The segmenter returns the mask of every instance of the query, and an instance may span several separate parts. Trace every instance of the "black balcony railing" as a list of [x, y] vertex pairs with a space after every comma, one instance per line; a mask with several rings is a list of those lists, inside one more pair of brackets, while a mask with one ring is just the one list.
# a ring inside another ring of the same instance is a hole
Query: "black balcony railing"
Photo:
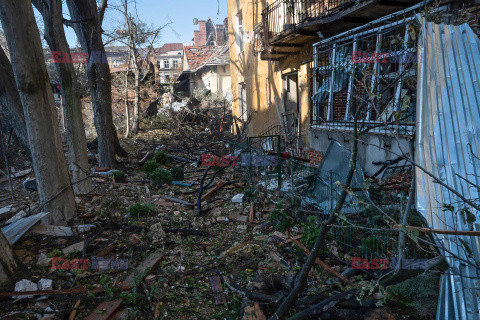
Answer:
[[360, 1], [358, 0], [278, 0], [266, 6], [262, 14], [264, 23], [266, 41], [269, 43], [277, 39], [286, 31], [291, 30], [306, 22], [322, 17], [336, 13], [354, 5]]

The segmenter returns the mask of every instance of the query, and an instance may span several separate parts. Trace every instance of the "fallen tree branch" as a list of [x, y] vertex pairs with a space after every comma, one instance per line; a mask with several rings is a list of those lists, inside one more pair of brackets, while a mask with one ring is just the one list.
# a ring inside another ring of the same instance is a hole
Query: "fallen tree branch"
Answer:
[[354, 297], [358, 291], [356, 288], [351, 290], [347, 291], [331, 297], [310, 308], [296, 314], [287, 320], [297, 320], [312, 319], [312, 317], [321, 313], [325, 312], [330, 309], [334, 307], [341, 302], [348, 300]]

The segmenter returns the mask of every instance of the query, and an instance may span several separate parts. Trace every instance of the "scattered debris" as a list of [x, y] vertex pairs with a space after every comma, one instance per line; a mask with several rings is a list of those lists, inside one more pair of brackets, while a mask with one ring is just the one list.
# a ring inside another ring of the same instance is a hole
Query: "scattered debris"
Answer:
[[9, 243], [12, 244], [16, 243], [18, 240], [43, 218], [49, 214], [45, 212], [42, 212], [35, 215], [30, 216], [16, 221], [6, 226], [1, 229]]
[[221, 305], [227, 303], [226, 299], [222, 285], [220, 277], [216, 276], [213, 276], [209, 278], [211, 288], [213, 292], [216, 306], [217, 305]]
[[53, 286], [53, 280], [49, 279], [40, 279], [38, 283], [38, 290], [42, 290], [43, 291], [48, 290], [52, 290]]
[[232, 199], [232, 202], [235, 203], [241, 203], [243, 202], [244, 194], [239, 194], [235, 195]]
[[[27, 279], [23, 279], [15, 284], [15, 288], [14, 291], [17, 292], [23, 292], [35, 291], [39, 290], [37, 284]], [[16, 298], [21, 299], [25, 298], [30, 299], [28, 298], [33, 298], [33, 295], [24, 295], [20, 296], [13, 296], [13, 298]]]
[[64, 255], [68, 255], [75, 251], [82, 252], [84, 249], [85, 245], [85, 241], [81, 241], [81, 242], [76, 243], [69, 246], [61, 250]]

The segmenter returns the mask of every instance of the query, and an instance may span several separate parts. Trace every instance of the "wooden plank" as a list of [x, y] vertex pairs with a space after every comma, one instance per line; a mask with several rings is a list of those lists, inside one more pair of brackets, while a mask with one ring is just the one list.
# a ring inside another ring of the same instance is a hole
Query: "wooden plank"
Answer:
[[253, 224], [254, 218], [254, 205], [252, 201], [250, 204], [250, 209], [249, 220], [248, 220], [250, 224]]
[[110, 319], [113, 320], [126, 320], [128, 319], [129, 311], [126, 309], [124, 309], [120, 311], [114, 314], [114, 316]]
[[209, 277], [209, 279], [210, 285], [214, 295], [215, 303], [217, 305], [222, 305], [226, 303], [226, 299], [222, 285], [221, 280], [218, 276], [211, 276], [213, 277]]
[[162, 199], [169, 200], [169, 201], [178, 203], [189, 206], [194, 206], [194, 204], [190, 203], [180, 199], [172, 197], [165, 196], [161, 196]]
[[78, 308], [80, 306], [81, 300], [77, 300], [74, 306], [74, 310], [72, 312], [69, 317], [69, 320], [75, 320], [76, 315], [78, 310], [75, 309]]
[[164, 254], [161, 253], [156, 252], [151, 254], [145, 259], [120, 285], [119, 283], [119, 287], [123, 289], [129, 289], [134, 287], [135, 281], [135, 277], [141, 273], [144, 277], [150, 274], [154, 270], [161, 260]]
[[106, 301], [101, 303], [91, 314], [87, 316], [84, 320], [108, 320], [112, 318], [112, 317], [117, 311], [120, 307], [123, 301], [123, 299], [117, 299], [119, 300]]
[[52, 236], [62, 236], [69, 237], [74, 235], [74, 234], [70, 227], [61, 226], [47, 225], [46, 225], [41, 224], [34, 227], [31, 232], [37, 234], [47, 235]]
[[19, 220], [9, 225], [4, 227], [1, 229], [7, 239], [11, 245], [15, 243], [28, 231], [43, 218], [50, 214], [46, 212], [41, 212], [39, 213]]
[[[70, 227], [61, 226], [47, 225], [40, 224], [34, 227], [31, 231], [33, 233], [47, 235], [51, 236], [66, 237], [74, 236], [75, 234]], [[96, 227], [95, 225], [79, 225], [73, 227], [79, 232], [77, 233], [82, 233], [87, 232]]]
[[219, 180], [218, 184], [216, 185], [214, 189], [211, 190], [201, 198], [202, 203], [205, 199], [206, 199], [213, 195], [214, 193], [220, 189], [225, 186], [226, 183], [222, 180]]
[[[349, 280], [333, 269], [321, 260], [318, 258], [316, 258], [315, 262], [320, 266], [331, 273], [337, 277], [342, 281], [345, 283], [349, 283]], [[308, 255], [310, 255], [310, 250], [303, 245], [300, 241], [292, 237], [288, 233], [289, 238], [298, 246]]]
[[[61, 295], [70, 294], [89, 293], [94, 293], [103, 292], [105, 288], [101, 287], [98, 287], [91, 290], [84, 288], [60, 289], [62, 290], [44, 290], [30, 291], [20, 292], [24, 295], [44, 296], [49, 295]], [[19, 295], [19, 292], [0, 292], [0, 298], [10, 297]]]

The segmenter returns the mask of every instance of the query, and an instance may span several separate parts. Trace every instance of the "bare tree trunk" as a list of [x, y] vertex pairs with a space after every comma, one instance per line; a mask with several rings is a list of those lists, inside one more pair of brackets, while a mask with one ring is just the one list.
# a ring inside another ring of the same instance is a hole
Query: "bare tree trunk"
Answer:
[[89, 58], [86, 72], [89, 83], [94, 113], [94, 120], [98, 138], [99, 165], [103, 167], [113, 167], [116, 162], [115, 153], [124, 156], [127, 154], [120, 146], [117, 134], [113, 123], [112, 108], [111, 83], [111, 76], [102, 39], [102, 32], [100, 19], [95, 0], [67, 0], [67, 4], [71, 17], [74, 22], [65, 22], [69, 25], [73, 27], [83, 49], [89, 53]]
[[53, 96], [44, 60], [38, 29], [36, 25], [32, 6], [30, 0], [21, 0], [13, 1], [1, 0], [0, 5], [0, 17], [11, 55], [12, 65], [19, 94], [22, 102], [24, 114], [27, 126], [27, 132], [34, 170], [36, 175], [38, 191], [42, 209], [50, 212], [49, 219], [52, 224], [65, 224], [76, 215], [76, 205], [62, 145]]
[[128, 79], [129, 69], [130, 57], [128, 60], [127, 69], [125, 77], [125, 105], [126, 125], [126, 129], [125, 138], [128, 138], [130, 135], [130, 117], [129, 112], [128, 93]]
[[139, 129], [139, 106], [140, 84], [140, 71], [136, 63], [136, 61], [134, 61], [135, 68], [134, 72], [135, 80], [135, 89], [134, 106], [132, 124], [132, 132], [133, 134], [137, 134]]
[[21, 264], [15, 256], [12, 250], [10, 245], [5, 237], [1, 231], [0, 233], [0, 289], [4, 290], [8, 286], [9, 286], [15, 273], [18, 272], [18, 269]]
[[[69, 168], [74, 182], [79, 182], [74, 184], [74, 189], [76, 193], [81, 194], [89, 193], [92, 187], [91, 180], [88, 176], [89, 166], [86, 145], [86, 137], [82, 114], [82, 106], [79, 85], [73, 63], [66, 62], [64, 63], [56, 63], [55, 66], [60, 77], [63, 102], [63, 106], [64, 124], [66, 132], [66, 140], [68, 147], [68, 152]], [[70, 57], [70, 49], [65, 36], [63, 25], [62, 0], [33, 0], [32, 2], [43, 17], [44, 25], [44, 37], [48, 44], [52, 52], [57, 51], [66, 54]]]
[[25, 122], [25, 118], [23, 113], [23, 109], [18, 91], [16, 86], [12, 67], [10, 62], [3, 49], [0, 46], [0, 112], [2, 112], [8, 124], [13, 128], [15, 133], [23, 147], [29, 151], [29, 147]]

